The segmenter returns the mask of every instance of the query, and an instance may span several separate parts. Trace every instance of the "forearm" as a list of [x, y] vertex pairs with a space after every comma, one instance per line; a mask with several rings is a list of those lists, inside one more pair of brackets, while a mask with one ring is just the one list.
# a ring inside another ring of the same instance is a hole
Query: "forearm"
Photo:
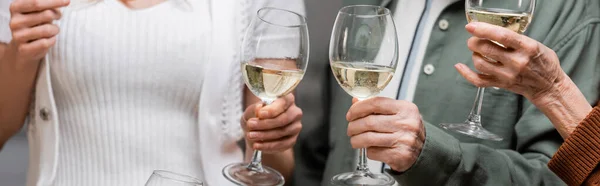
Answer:
[[566, 77], [564, 81], [556, 84], [552, 91], [537, 99], [532, 99], [531, 102], [550, 119], [554, 126], [564, 139], [565, 139], [574, 131], [577, 126], [589, 113], [593, 109], [583, 94], [569, 77]]
[[38, 64], [20, 64], [14, 61], [18, 60], [14, 56], [10, 55], [10, 50], [13, 50], [5, 44], [0, 44], [0, 91], [0, 117], [0, 146], [21, 129], [25, 121], [29, 108], [32, 90], [33, 88], [36, 76]]
[[[513, 150], [492, 148], [482, 144], [470, 143], [462, 143], [457, 139], [431, 124], [425, 124], [426, 130], [426, 140], [420, 155], [418, 159], [414, 165], [406, 171], [402, 173], [392, 171], [390, 172], [401, 185], [460, 185], [467, 186], [471, 185], [475, 186], [492, 185], [553, 185], [563, 182], [547, 168], [546, 164], [550, 158], [550, 152], [558, 148], [558, 143], [552, 140], [548, 140], [533, 142], [529, 148], [523, 153]], [[559, 139], [558, 134], [555, 135]]]

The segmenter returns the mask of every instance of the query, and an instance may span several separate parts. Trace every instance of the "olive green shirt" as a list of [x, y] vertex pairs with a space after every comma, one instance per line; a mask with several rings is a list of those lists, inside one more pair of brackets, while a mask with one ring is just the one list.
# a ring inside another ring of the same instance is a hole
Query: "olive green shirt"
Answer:
[[[436, 70], [434, 74], [420, 74], [413, 102], [418, 106], [425, 122], [426, 138], [425, 143], [416, 163], [406, 172], [400, 173], [389, 171], [402, 186], [421, 185], [558, 185], [565, 184], [547, 168], [547, 163], [563, 141], [549, 120], [524, 97], [502, 89], [487, 89], [483, 105], [482, 118], [485, 128], [505, 138], [499, 142], [480, 140], [440, 129], [438, 125], [443, 122], [463, 122], [470, 111], [477, 88], [469, 83], [454, 69], [453, 65], [459, 62], [467, 63], [472, 68], [471, 53], [465, 44], [470, 35], [463, 27], [467, 24], [463, 0], [446, 7], [437, 20], [445, 19], [452, 23], [446, 30], [434, 28], [430, 36], [423, 64], [433, 64]], [[525, 34], [554, 50], [560, 59], [562, 68], [578, 86], [591, 104], [599, 98], [598, 86], [600, 82], [600, 66], [597, 61], [600, 56], [600, 0], [538, 0], [533, 22]], [[292, 182], [297, 186], [328, 185], [331, 177], [339, 173], [351, 171], [355, 168], [356, 152], [350, 145], [349, 138], [346, 134], [347, 126], [345, 115], [351, 104], [351, 99], [331, 77], [329, 81], [329, 120], [323, 123], [323, 131], [311, 131], [302, 135], [313, 137], [298, 142], [296, 149], [296, 168]], [[357, 2], [364, 4], [380, 4], [383, 0], [365, 0]]]

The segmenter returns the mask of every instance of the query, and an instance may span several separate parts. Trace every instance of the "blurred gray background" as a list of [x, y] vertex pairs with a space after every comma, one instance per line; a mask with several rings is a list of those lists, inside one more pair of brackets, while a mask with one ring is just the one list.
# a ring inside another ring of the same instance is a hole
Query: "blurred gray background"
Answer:
[[24, 130], [12, 138], [6, 143], [3, 148], [0, 152], [0, 186], [21, 186], [25, 185], [26, 178], [26, 174], [28, 158], [28, 144], [26, 134]]
[[[303, 130], [298, 141], [309, 140], [311, 135], [317, 133], [328, 133], [328, 129], [325, 125], [328, 108], [327, 103], [329, 99], [328, 87], [330, 71], [328, 64], [328, 47], [331, 30], [337, 12], [342, 5], [341, 0], [305, 0], [310, 34], [310, 60], [308, 69], [302, 82], [296, 90], [297, 98], [297, 104], [302, 108], [304, 113], [303, 124]], [[28, 148], [26, 134], [21, 132], [9, 141], [0, 152], [0, 186], [14, 186], [25, 185], [27, 164], [28, 160]], [[300, 142], [296, 145], [301, 148], [305, 144]], [[318, 172], [308, 174], [318, 174], [322, 174]], [[301, 155], [302, 151], [296, 154]], [[323, 165], [312, 165], [315, 166], [325, 166]]]

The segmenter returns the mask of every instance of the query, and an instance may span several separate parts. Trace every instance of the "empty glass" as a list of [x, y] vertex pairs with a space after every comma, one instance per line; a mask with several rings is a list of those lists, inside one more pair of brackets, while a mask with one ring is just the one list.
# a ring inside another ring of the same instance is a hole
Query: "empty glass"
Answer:
[[163, 170], [155, 170], [145, 185], [146, 186], [203, 186], [203, 184], [199, 179], [189, 176]]

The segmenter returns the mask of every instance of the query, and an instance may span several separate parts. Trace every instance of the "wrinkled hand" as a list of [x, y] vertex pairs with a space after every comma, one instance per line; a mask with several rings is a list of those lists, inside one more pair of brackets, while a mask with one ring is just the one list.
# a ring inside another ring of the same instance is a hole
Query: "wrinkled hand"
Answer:
[[245, 138], [248, 146], [256, 150], [260, 150], [264, 153], [274, 153], [284, 151], [293, 147], [302, 128], [301, 120], [302, 116], [302, 110], [295, 105], [295, 100], [293, 94], [289, 94], [286, 96], [275, 100], [272, 104], [265, 106], [261, 103], [259, 103], [249, 106], [245, 111], [242, 118], [241, 125], [245, 132]]
[[[473, 35], [468, 41], [468, 48], [474, 52], [472, 57], [475, 68], [483, 74], [476, 73], [471, 70], [464, 64], [458, 64], [455, 66], [461, 75], [468, 81], [479, 87], [486, 87], [493, 86], [503, 88], [514, 92], [520, 94], [533, 101], [553, 92], [560, 92], [560, 83], [565, 81], [568, 77], [562, 70], [557, 56], [554, 51], [535, 40], [502, 27], [480, 22], [474, 22], [466, 25], [466, 30]], [[488, 62], [483, 55], [498, 61], [498, 63]], [[505, 48], [493, 43], [489, 40], [494, 40], [508, 48]]]
[[68, 0], [16, 0], [10, 4], [11, 19], [9, 24], [12, 34], [12, 40], [5, 55], [7, 57], [14, 58], [5, 61], [13, 61], [17, 63], [26, 63], [24, 64], [15, 64], [18, 66], [27, 66], [27, 63], [38, 62], [44, 57], [47, 52], [56, 42], [56, 36], [59, 32], [59, 27], [51, 23], [61, 18], [61, 14], [58, 8], [66, 6], [71, 2]]
[[367, 154], [368, 158], [386, 163], [394, 170], [400, 172], [405, 171], [415, 163], [422, 149], [425, 139], [425, 130], [422, 122], [420, 113], [416, 105], [409, 102], [380, 97], [359, 101], [353, 99], [354, 103], [349, 110], [346, 117], [349, 122], [348, 130], [347, 132], [350, 137], [353, 148], [367, 148]]

